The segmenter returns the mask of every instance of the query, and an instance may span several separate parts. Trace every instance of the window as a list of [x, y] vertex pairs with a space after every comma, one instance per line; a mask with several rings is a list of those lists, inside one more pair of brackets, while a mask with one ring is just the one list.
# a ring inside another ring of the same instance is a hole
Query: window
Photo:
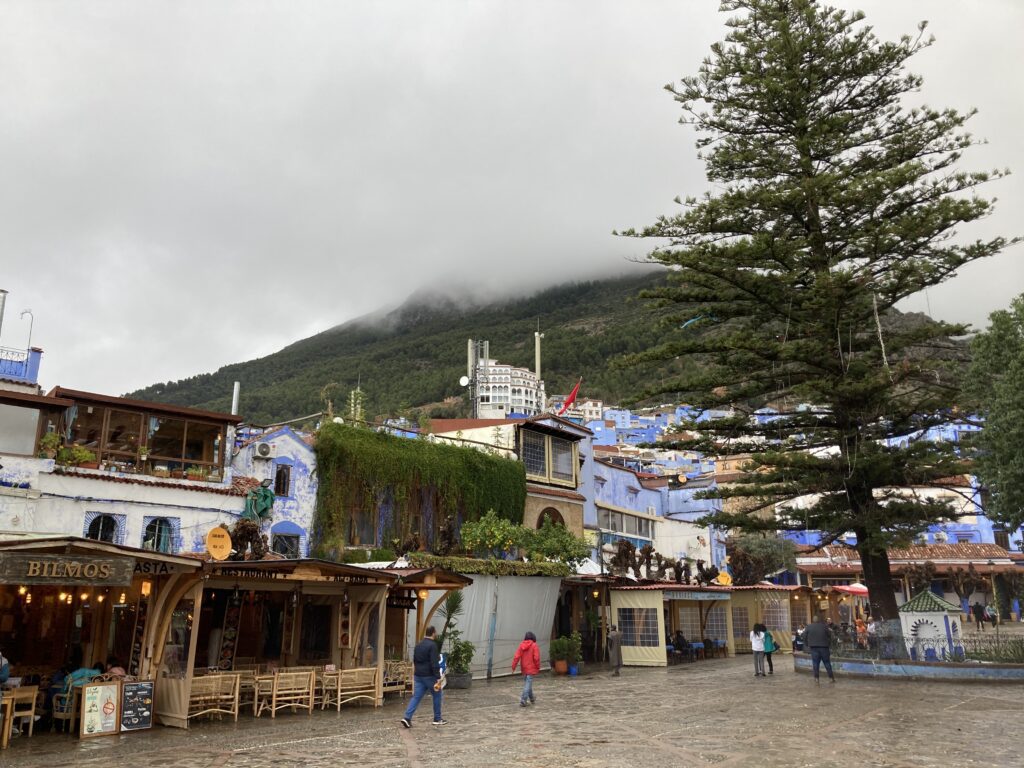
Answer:
[[110, 543], [115, 543], [117, 536], [117, 523], [116, 519], [109, 515], [99, 515], [89, 524], [87, 532], [87, 538]]
[[276, 464], [274, 490], [275, 496], [291, 496], [290, 492], [291, 478], [290, 479], [291, 466], [284, 464]]
[[769, 630], [778, 632], [789, 631], [791, 627], [788, 598], [782, 600], [773, 598], [768, 600], [763, 607], [763, 622]]
[[570, 482], [574, 481], [573, 460], [573, 442], [555, 437], [550, 437], [551, 453], [551, 478]]
[[81, 445], [98, 454], [100, 450], [106, 409], [100, 407], [86, 406], [77, 406], [73, 409], [75, 413], [70, 430], [70, 444]]
[[272, 551], [285, 557], [295, 559], [300, 558], [300, 538], [298, 535], [284, 534], [274, 534], [272, 541]]
[[536, 476], [547, 477], [547, 471], [545, 445], [546, 441], [545, 436], [534, 432], [522, 431], [522, 458], [527, 474]]
[[1006, 530], [993, 529], [994, 543], [1004, 549], [1009, 550], [1010, 548], [1009, 534]]
[[618, 616], [618, 626], [622, 636], [622, 646], [628, 646], [655, 647], [659, 646], [661, 640], [658, 629], [657, 608], [619, 608], [617, 612]]
[[142, 548], [165, 553], [169, 553], [173, 551], [173, 529], [170, 521], [166, 518], [155, 518], [146, 525]]
[[749, 612], [747, 607], [732, 607], [733, 638], [746, 640], [751, 629], [749, 618]]

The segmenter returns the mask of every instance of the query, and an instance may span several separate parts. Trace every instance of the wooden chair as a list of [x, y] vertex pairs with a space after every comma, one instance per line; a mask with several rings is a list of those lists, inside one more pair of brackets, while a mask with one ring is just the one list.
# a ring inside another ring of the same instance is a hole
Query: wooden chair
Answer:
[[239, 708], [239, 675], [234, 673], [206, 675], [192, 678], [190, 689], [187, 720], [209, 714], [230, 714], [237, 723]]
[[377, 676], [377, 667], [368, 667], [345, 670], [341, 670], [337, 695], [337, 705], [340, 710], [341, 704], [363, 698], [368, 699], [376, 706], [380, 706], [382, 702], [378, 701], [376, 688]]
[[13, 703], [8, 696], [4, 695], [0, 697], [0, 749], [7, 749], [9, 745], [13, 720]]
[[5, 699], [8, 695], [12, 699], [13, 705], [12, 717], [15, 722], [20, 718], [27, 718], [28, 726], [28, 737], [33, 735], [36, 710], [36, 702], [38, 694], [38, 686], [23, 686], [10, 690], [5, 695]]
[[262, 684], [266, 678], [257, 678], [256, 701], [254, 714], [259, 717], [264, 710], [270, 709], [272, 719], [276, 717], [276, 710], [288, 707], [296, 708], [301, 707], [307, 709], [308, 713], [312, 714], [315, 695], [315, 671], [311, 668], [308, 672], [282, 671], [274, 674], [269, 696]]
[[383, 694], [399, 692], [403, 699], [407, 691], [411, 690], [413, 678], [413, 666], [411, 662], [401, 661], [386, 661], [382, 689]]

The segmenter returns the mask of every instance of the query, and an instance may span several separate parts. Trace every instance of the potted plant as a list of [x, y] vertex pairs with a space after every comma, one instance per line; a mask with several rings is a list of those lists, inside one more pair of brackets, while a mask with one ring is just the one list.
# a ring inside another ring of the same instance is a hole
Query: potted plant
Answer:
[[475, 649], [473, 642], [461, 640], [461, 633], [453, 628], [449, 633], [449, 651], [447, 657], [447, 687], [452, 688], [469, 688], [472, 681], [470, 668]]
[[563, 675], [568, 673], [568, 660], [570, 652], [570, 638], [562, 636], [551, 641], [550, 648], [550, 655], [554, 672], [558, 675]]
[[582, 663], [582, 638], [579, 632], [573, 632], [568, 639], [568, 656], [567, 660], [568, 668], [568, 672], [570, 676], [575, 676], [579, 674], [580, 667]]
[[205, 468], [193, 465], [187, 468], [185, 472], [187, 478], [191, 480], [197, 480], [199, 481], [206, 480], [208, 472]]
[[61, 445], [61, 441], [59, 435], [55, 432], [48, 432], [40, 439], [39, 446], [39, 455], [48, 459], [54, 459]]
[[98, 468], [98, 463], [95, 454], [91, 451], [84, 447], [79, 445], [72, 445], [59, 448], [56, 454], [56, 458], [59, 463], [66, 466], [77, 466], [85, 468]]
[[149, 452], [149, 447], [141, 445], [138, 448], [138, 456], [140, 461], [144, 463], [148, 460]]

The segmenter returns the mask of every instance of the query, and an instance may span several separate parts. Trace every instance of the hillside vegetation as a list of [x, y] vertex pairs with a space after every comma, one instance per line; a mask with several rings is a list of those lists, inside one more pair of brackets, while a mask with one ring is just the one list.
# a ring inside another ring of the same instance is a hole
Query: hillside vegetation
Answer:
[[491, 356], [506, 364], [534, 367], [534, 334], [538, 321], [544, 334], [542, 370], [549, 395], [568, 392], [580, 375], [585, 380], [580, 395], [615, 402], [643, 390], [643, 376], [656, 375], [653, 371], [614, 368], [610, 363], [619, 356], [650, 348], [666, 330], [659, 322], [664, 313], [636, 298], [639, 292], [664, 280], [663, 272], [557, 286], [523, 299], [507, 300], [479, 307], [460, 307], [448, 298], [414, 296], [399, 308], [380, 317], [358, 319], [293, 344], [267, 357], [226, 366], [215, 372], [173, 382], [156, 384], [129, 394], [137, 398], [224, 411], [229, 410], [233, 381], [241, 381], [241, 413], [248, 421], [263, 424], [302, 416], [322, 409], [321, 391], [328, 382], [339, 385], [330, 392], [336, 411], [344, 410], [347, 392], [360, 381], [365, 394], [364, 411], [367, 417], [391, 415], [421, 407], [430, 415], [468, 416], [468, 400], [458, 382], [466, 367], [466, 343], [469, 338], [490, 340]]

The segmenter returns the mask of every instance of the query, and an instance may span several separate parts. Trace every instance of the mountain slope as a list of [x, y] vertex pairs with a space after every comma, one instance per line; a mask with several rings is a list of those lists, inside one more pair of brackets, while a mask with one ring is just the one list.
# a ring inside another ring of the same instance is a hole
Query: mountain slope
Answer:
[[[155, 385], [130, 393], [130, 397], [228, 411], [233, 381], [241, 381], [241, 413], [250, 422], [265, 423], [292, 418], [322, 410], [321, 389], [331, 381], [339, 386], [331, 392], [336, 410], [343, 410], [346, 393], [361, 380], [367, 416], [384, 415], [465, 395], [457, 380], [465, 373], [467, 338], [490, 340], [491, 356], [505, 363], [533, 368], [533, 335], [539, 319], [543, 333], [542, 371], [549, 394], [569, 391], [578, 376], [585, 378], [580, 395], [615, 401], [638, 391], [637, 371], [615, 370], [609, 365], [612, 358], [652, 346], [665, 330], [658, 325], [659, 312], [635, 298], [640, 291], [665, 279], [663, 272], [558, 286], [526, 298], [464, 308], [451, 300], [427, 294], [416, 295], [390, 313], [361, 318], [300, 341], [264, 358], [226, 366], [211, 374], [204, 374], [175, 382]], [[448, 406], [451, 415], [466, 415], [467, 403]]]

